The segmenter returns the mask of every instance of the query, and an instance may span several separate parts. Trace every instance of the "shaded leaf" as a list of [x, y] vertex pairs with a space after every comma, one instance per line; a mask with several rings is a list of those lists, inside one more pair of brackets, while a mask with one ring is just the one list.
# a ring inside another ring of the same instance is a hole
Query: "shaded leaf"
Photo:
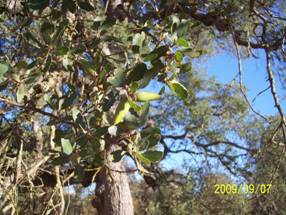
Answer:
[[68, 155], [62, 154], [60, 156], [55, 158], [52, 160], [52, 164], [55, 166], [64, 164], [70, 161], [70, 157]]
[[81, 9], [88, 11], [93, 11], [95, 8], [89, 3], [85, 1], [83, 2], [79, 2], [78, 4]]
[[76, 11], [76, 5], [74, 0], [63, 0], [62, 7], [63, 10], [68, 10], [73, 13], [77, 12]]
[[113, 163], [114, 162], [119, 162], [126, 153], [125, 151], [121, 150], [117, 150], [111, 153]]
[[35, 10], [42, 10], [46, 8], [49, 4], [49, 0], [29, 0], [27, 5], [28, 5], [29, 8]]
[[147, 71], [147, 67], [144, 63], [141, 63], [137, 64], [134, 68], [128, 75], [127, 80], [129, 83], [133, 81], [138, 81], [143, 78]]
[[121, 70], [117, 69], [115, 72], [115, 74], [114, 78], [109, 81], [113, 87], [120, 87], [124, 85], [126, 81], [126, 79], [124, 71], [120, 69]]
[[[141, 158], [145, 158], [142, 161], [146, 163], [147, 165], [148, 164], [160, 161], [161, 160], [163, 156], [163, 152], [159, 151], [147, 151], [141, 154]], [[146, 162], [147, 160], [147, 163]]]
[[50, 43], [51, 39], [51, 35], [54, 31], [54, 25], [49, 22], [44, 22], [41, 26], [41, 35], [46, 44]]

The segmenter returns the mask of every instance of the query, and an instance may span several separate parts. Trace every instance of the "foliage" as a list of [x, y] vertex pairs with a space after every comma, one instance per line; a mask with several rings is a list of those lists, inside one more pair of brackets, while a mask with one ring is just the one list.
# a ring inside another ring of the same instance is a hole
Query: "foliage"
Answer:
[[[113, 171], [107, 163], [111, 160], [115, 163], [122, 162], [123, 157], [130, 157], [137, 171], [146, 178], [152, 178], [154, 166], [171, 154], [184, 152], [190, 155], [197, 155], [201, 163], [210, 160], [217, 161], [233, 174], [249, 175], [249, 170], [244, 162], [237, 162], [242, 156], [251, 159], [258, 153], [260, 145], [255, 143], [256, 137], [250, 137], [266, 126], [249, 112], [249, 102], [245, 101], [245, 93], [243, 83], [226, 85], [219, 84], [215, 79], [207, 79], [196, 70], [193, 62], [202, 57], [214, 53], [214, 46], [228, 46], [232, 38], [240, 62], [240, 54], [255, 56], [253, 50], [260, 49], [265, 52], [268, 82], [279, 114], [279, 125], [277, 129], [285, 139], [285, 117], [276, 92], [275, 79], [270, 63], [277, 63], [283, 67], [285, 59], [284, 47], [285, 35], [284, 1], [199, 1], [100, 1], [78, 0], [25, 0], [1, 2], [0, 32], [2, 36], [0, 40], [0, 130], [1, 155], [0, 170], [0, 207], [3, 213], [33, 212], [38, 205], [25, 207], [25, 195], [20, 193], [29, 193], [31, 201], [35, 201], [38, 189], [48, 194], [47, 189], [52, 189], [44, 202], [45, 206], [44, 213], [54, 210], [63, 213], [65, 209], [63, 187], [72, 184], [81, 184], [87, 186], [94, 181], [99, 181], [97, 176], [101, 174], [107, 175]], [[181, 213], [194, 209], [191, 203], [197, 200], [191, 183], [180, 187], [174, 187], [174, 194], [169, 189], [169, 185], [162, 186], [160, 209], [155, 203], [150, 206], [154, 213], [175, 213], [170, 205], [176, 206]], [[218, 201], [242, 201], [238, 199], [209, 199], [205, 196], [204, 201], [214, 202]], [[147, 92], [146, 87], [154, 81], [161, 87]], [[229, 204], [224, 210], [237, 210], [236, 205]], [[184, 193], [184, 188], [190, 189], [192, 194]], [[256, 127], [246, 130], [250, 123]], [[206, 190], [201, 189], [203, 196]]]

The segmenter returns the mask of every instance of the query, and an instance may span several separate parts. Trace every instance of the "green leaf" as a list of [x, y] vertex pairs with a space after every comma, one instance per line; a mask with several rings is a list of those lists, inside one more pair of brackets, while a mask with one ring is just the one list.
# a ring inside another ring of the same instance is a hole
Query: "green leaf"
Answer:
[[150, 160], [146, 158], [140, 153], [136, 152], [138, 153], [135, 153], [135, 154], [139, 161], [147, 165], [151, 164]]
[[77, 107], [73, 107], [72, 110], [72, 114], [73, 120], [76, 120], [77, 118], [77, 116], [80, 112]]
[[49, 44], [51, 40], [51, 35], [54, 31], [54, 25], [49, 22], [44, 22], [41, 26], [41, 35], [43, 39], [45, 42], [45, 43]]
[[154, 67], [149, 70], [145, 74], [141, 80], [137, 82], [138, 84], [138, 88], [143, 88], [147, 86], [150, 82], [158, 73], [160, 70], [160, 68], [156, 66], [158, 65], [157, 63]]
[[132, 42], [133, 46], [139, 46], [141, 48], [145, 39], [145, 32], [143, 31], [140, 33], [135, 34], [134, 38], [133, 36], [133, 40]]
[[176, 42], [176, 43], [178, 46], [182, 46], [186, 48], [189, 48], [189, 43], [183, 38], [179, 38]]
[[139, 101], [143, 102], [144, 101], [148, 101], [157, 100], [161, 98], [161, 96], [159, 94], [150, 92], [139, 92], [135, 93], [136, 100]]
[[140, 126], [143, 126], [146, 122], [148, 118], [149, 110], [150, 105], [149, 102], [146, 102], [143, 106], [141, 111], [140, 112], [139, 122]]
[[62, 154], [60, 156], [55, 158], [52, 160], [52, 164], [55, 166], [64, 164], [70, 161], [70, 159], [68, 155]]
[[117, 69], [115, 70], [115, 74], [114, 78], [109, 81], [113, 87], [120, 87], [124, 85], [126, 81], [126, 79], [124, 71], [121, 69]]
[[126, 153], [125, 151], [121, 150], [117, 150], [111, 153], [113, 163], [114, 162], [119, 162]]
[[138, 113], [132, 109], [131, 109], [125, 114], [124, 119], [124, 125], [128, 126], [126, 127], [130, 129], [135, 129], [139, 127], [140, 127], [138, 115]]
[[165, 55], [166, 55], [166, 54], [169, 49], [167, 46], [161, 46], [155, 49], [150, 53], [146, 55], [142, 56], [144, 57], [144, 61], [153, 61]]
[[94, 136], [100, 137], [108, 133], [108, 127], [106, 126], [107, 127], [102, 127], [97, 129], [94, 133]]
[[17, 102], [22, 103], [26, 95], [28, 98], [28, 91], [25, 84], [20, 84], [20, 85], [17, 90], [16, 97]]
[[73, 149], [72, 145], [71, 144], [70, 140], [62, 138], [61, 139], [61, 143], [63, 151], [66, 155], [70, 155], [72, 153]]
[[114, 124], [119, 124], [117, 123], [123, 122], [124, 117], [128, 111], [130, 107], [130, 105], [127, 99], [125, 98], [123, 99], [122, 99], [118, 105], [115, 113], [115, 117]]
[[0, 82], [1, 82], [4, 75], [9, 69], [9, 65], [5, 63], [0, 63]]
[[49, 4], [49, 0], [29, 0], [28, 2], [28, 6], [30, 9], [37, 10], [44, 10]]
[[80, 8], [87, 11], [92, 11], [96, 9], [89, 3], [85, 1], [86, 2], [79, 2], [78, 4]]
[[157, 145], [161, 138], [161, 135], [157, 133], [154, 134], [150, 135], [144, 138], [145, 141], [142, 143], [144, 143], [143, 147], [146, 147], [142, 149], [150, 149], [155, 146]]
[[128, 101], [130, 105], [130, 107], [134, 109], [134, 110], [138, 112], [141, 111], [141, 108], [136, 102], [132, 101], [129, 97]]
[[183, 100], [187, 98], [188, 94], [188, 91], [187, 90], [182, 84], [175, 80], [173, 80], [168, 83], [168, 84], [171, 90], [176, 93], [176, 94], [179, 98], [183, 99]]
[[133, 81], [138, 81], [143, 78], [145, 74], [147, 71], [147, 67], [144, 63], [140, 63], [138, 64], [134, 67], [134, 68], [128, 75], [127, 80], [129, 83]]
[[142, 155], [141, 153], [142, 157], [143, 157], [151, 163], [157, 162], [161, 160], [163, 156], [163, 152], [159, 151], [148, 151], [144, 152]]
[[82, 181], [84, 179], [85, 173], [84, 169], [81, 165], [77, 164], [75, 167], [75, 172], [74, 170], [75, 175], [75, 179], [79, 181]]
[[142, 128], [141, 135], [143, 137], [145, 137], [149, 135], [153, 135], [158, 134], [160, 135], [161, 131], [160, 132], [160, 128], [154, 127], [148, 127], [143, 129]]
[[177, 51], [175, 55], [175, 59], [179, 62], [181, 62], [183, 59], [183, 54], [179, 51]]
[[151, 54], [145, 55], [144, 60], [145, 61], [152, 61], [158, 58], [158, 54], [154, 53], [149, 53]]
[[75, 13], [76, 11], [76, 5], [74, 0], [63, 0], [62, 7], [63, 10], [68, 10], [72, 13]]
[[138, 153], [137, 151], [136, 155], [139, 160], [147, 165], [149, 165], [149, 164], [157, 162], [161, 160], [163, 156], [163, 152], [157, 151], [147, 151], [143, 153]]
[[92, 75], [95, 75], [96, 74], [95, 67], [88, 61], [84, 59], [81, 59], [80, 62], [81, 65], [84, 70], [85, 71]]

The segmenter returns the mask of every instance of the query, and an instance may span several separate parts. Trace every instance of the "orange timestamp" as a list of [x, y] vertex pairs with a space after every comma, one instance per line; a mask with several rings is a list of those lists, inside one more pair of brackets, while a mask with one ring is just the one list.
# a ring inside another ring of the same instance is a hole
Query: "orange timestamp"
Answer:
[[258, 194], [269, 194], [272, 186], [272, 184], [231, 184], [215, 184], [214, 187], [214, 193], [217, 194]]

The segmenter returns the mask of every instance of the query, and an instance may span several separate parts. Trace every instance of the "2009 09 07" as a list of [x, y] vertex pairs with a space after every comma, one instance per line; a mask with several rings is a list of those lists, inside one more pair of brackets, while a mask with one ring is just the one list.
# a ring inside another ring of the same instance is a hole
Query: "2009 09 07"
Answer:
[[233, 184], [215, 184], [214, 187], [214, 193], [217, 194], [252, 194], [257, 193], [262, 194], [266, 194], [270, 193], [271, 188], [272, 184], [239, 184], [241, 185]]

